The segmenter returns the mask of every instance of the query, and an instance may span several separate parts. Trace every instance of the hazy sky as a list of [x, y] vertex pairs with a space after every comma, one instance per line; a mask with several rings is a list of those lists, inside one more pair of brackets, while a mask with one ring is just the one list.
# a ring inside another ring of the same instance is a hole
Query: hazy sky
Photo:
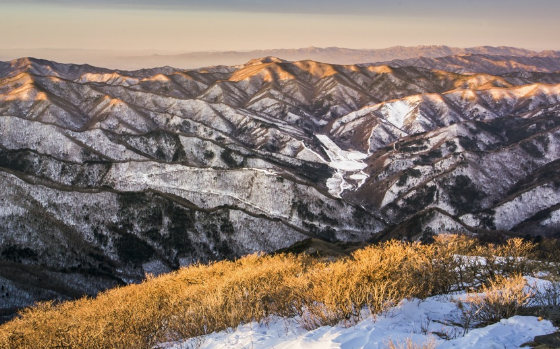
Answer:
[[275, 1], [257, 0], [152, 0], [0, 0], [0, 49], [21, 48], [46, 48], [173, 51], [238, 50], [335, 46], [353, 48], [379, 48], [398, 45], [441, 44], [455, 46], [502, 45], [523, 47], [536, 50], [549, 49], [560, 49], [560, 19], [560, 0], [361, 0], [279, 0]]

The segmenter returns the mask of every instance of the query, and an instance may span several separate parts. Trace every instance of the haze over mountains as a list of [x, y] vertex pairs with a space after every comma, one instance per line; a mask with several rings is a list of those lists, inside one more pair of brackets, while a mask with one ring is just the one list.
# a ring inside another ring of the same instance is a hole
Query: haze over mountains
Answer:
[[[0, 286], [0, 308], [7, 314], [38, 299], [69, 298], [144, 278], [145, 273], [161, 273], [195, 261], [231, 258], [257, 251], [274, 251], [310, 237], [327, 241], [376, 241], [393, 237], [419, 239], [441, 232], [466, 231], [474, 233], [557, 236], [560, 231], [560, 58], [556, 52], [540, 53], [508, 48], [481, 48], [488, 52], [463, 52], [443, 58], [417, 58], [381, 64], [334, 65], [311, 60], [291, 61], [274, 57], [254, 58], [241, 65], [184, 70], [171, 67], [124, 71], [26, 58], [0, 63]], [[436, 56], [450, 48], [424, 48]]]
[[420, 57], [402, 60], [398, 59], [387, 62], [379, 63], [374, 63], [375, 65], [384, 64], [396, 67], [404, 67], [411, 66], [435, 70], [444, 70], [449, 72], [462, 73], [485, 73], [497, 75], [512, 73], [517, 74], [522, 73], [543, 72], [552, 73], [560, 71], [560, 65], [558, 64], [560, 56], [560, 52], [556, 51], [544, 51], [535, 55], [529, 56], [494, 55], [474, 54], [463, 54], [441, 57]]
[[169, 66], [185, 69], [189, 69], [217, 65], [239, 65], [257, 57], [273, 56], [293, 61], [304, 60], [311, 60], [336, 64], [353, 64], [383, 62], [397, 59], [402, 60], [421, 57], [433, 58], [461, 54], [476, 54], [518, 56], [537, 56], [539, 52], [520, 48], [483, 46], [467, 48], [452, 47], [441, 45], [423, 45], [409, 47], [401, 46], [379, 49], [353, 49], [333, 47], [322, 48], [318, 47], [311, 47], [296, 49], [279, 49], [244, 51], [177, 52], [153, 51], [129, 51], [91, 50], [50, 49], [24, 49], [0, 50], [0, 61], [7, 61], [15, 58], [31, 56], [62, 62], [83, 63], [112, 68], [128, 70], [164, 66]]

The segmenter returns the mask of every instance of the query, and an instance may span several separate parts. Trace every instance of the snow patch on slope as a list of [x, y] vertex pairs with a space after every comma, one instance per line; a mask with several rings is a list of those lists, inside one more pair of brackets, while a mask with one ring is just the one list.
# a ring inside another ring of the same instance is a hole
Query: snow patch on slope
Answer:
[[380, 111], [387, 121], [396, 127], [402, 130], [404, 125], [407, 118], [411, 116], [417, 107], [420, 102], [419, 98], [407, 98], [407, 99], [386, 103], [381, 107]]
[[[327, 186], [331, 194], [338, 197], [346, 190], [356, 189], [363, 185], [369, 176], [363, 170], [368, 166], [362, 161], [369, 155], [356, 151], [347, 151], [343, 150], [337, 145], [326, 135], [317, 135], [317, 137], [322, 144], [330, 160], [328, 163], [329, 166], [337, 170], [333, 177], [327, 180]], [[348, 180], [355, 183], [356, 184], [349, 183]]]

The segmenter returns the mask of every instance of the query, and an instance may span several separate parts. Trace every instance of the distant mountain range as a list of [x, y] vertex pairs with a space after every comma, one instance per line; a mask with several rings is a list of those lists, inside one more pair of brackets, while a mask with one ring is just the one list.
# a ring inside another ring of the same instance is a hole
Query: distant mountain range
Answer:
[[0, 50], [0, 60], [9, 60], [20, 57], [29, 56], [40, 57], [62, 62], [75, 63], [87, 63], [100, 66], [129, 70], [153, 67], [170, 66], [184, 69], [188, 69], [218, 65], [239, 65], [257, 57], [274, 56], [293, 61], [310, 60], [334, 64], [351, 64], [385, 62], [398, 59], [403, 60], [421, 57], [433, 58], [461, 54], [473, 54], [519, 56], [537, 56], [539, 52], [513, 47], [499, 47], [483, 46], [468, 48], [451, 47], [442, 45], [423, 45], [410, 47], [398, 46], [381, 49], [353, 49], [333, 47], [324, 48], [312, 47], [296, 49], [279, 49], [244, 51], [188, 52], [182, 53], [128, 52], [86, 50], [60, 50], [50, 49], [28, 50]]
[[242, 64], [256, 57], [275, 56], [291, 61], [310, 60], [334, 64], [348, 64], [371, 63], [387, 61], [398, 59], [407, 59], [421, 57], [440, 57], [459, 54], [479, 54], [525, 56], [530, 56], [538, 54], [537, 52], [513, 47], [498, 47], [484, 46], [468, 48], [461, 48], [438, 45], [424, 45], [411, 47], [399, 46], [381, 49], [353, 49], [333, 47], [322, 48], [314, 47], [295, 49], [283, 49], [257, 50], [245, 52], [234, 51], [214, 52], [194, 52], [174, 55], [131, 56], [125, 58], [143, 67], [169, 65], [182, 68], [192, 68], [216, 65], [235, 65]]
[[402, 61], [385, 65], [336, 65], [307, 60], [293, 62], [273, 57], [253, 59], [244, 64], [185, 70], [170, 67], [125, 71], [26, 58], [0, 63], [0, 316], [41, 299], [67, 299], [142, 279], [146, 273], [162, 273], [193, 262], [235, 257], [257, 251], [273, 251], [311, 237], [325, 241], [370, 242], [391, 238], [422, 239], [437, 233], [463, 231], [470, 233], [556, 236], [560, 234], [560, 78], [558, 53], [527, 54], [514, 56], [463, 53], [445, 58], [410, 60], [416, 67]]
[[392, 60], [387, 62], [377, 63], [373, 65], [388, 65], [394, 67], [406, 67], [411, 66], [435, 70], [441, 70], [463, 74], [476, 73], [484, 73], [498, 75], [513, 73], [521, 73], [521, 75], [528, 73], [539, 72], [553, 73], [560, 71], [560, 52], [554, 51], [544, 51], [538, 54], [530, 56], [495, 55], [481, 54], [460, 54], [441, 57], [419, 57], [401, 60], [402, 59]]

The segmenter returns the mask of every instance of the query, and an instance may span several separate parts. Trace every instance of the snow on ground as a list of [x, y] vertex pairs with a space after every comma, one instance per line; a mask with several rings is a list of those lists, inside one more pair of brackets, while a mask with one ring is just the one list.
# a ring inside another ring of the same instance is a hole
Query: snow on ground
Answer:
[[451, 341], [444, 342], [437, 346], [438, 349], [459, 348], [509, 349], [512, 348], [520, 348], [521, 344], [532, 341], [535, 336], [548, 334], [556, 330], [548, 320], [539, 321], [538, 318], [530, 316], [515, 316], [508, 319], [503, 319], [498, 323], [483, 328], [472, 330], [464, 336]]
[[391, 102], [384, 103], [380, 110], [385, 119], [399, 129], [403, 129], [406, 119], [411, 116], [420, 102], [420, 100], [417, 96], [413, 96], [408, 98]]
[[[334, 176], [327, 180], [327, 186], [331, 194], [338, 197], [346, 190], [357, 189], [362, 185], [369, 176], [362, 171], [368, 165], [361, 161], [368, 157], [368, 155], [357, 151], [347, 151], [343, 150], [337, 145], [326, 135], [317, 135], [317, 137], [324, 147], [325, 151], [329, 157], [330, 161], [328, 164], [333, 169], [337, 170]], [[348, 179], [358, 183], [353, 184], [347, 182]]]
[[[212, 349], [224, 348], [239, 349], [245, 348], [260, 349], [320, 349], [324, 348], [353, 349], [375, 349], [386, 348], [390, 340], [396, 343], [404, 343], [409, 339], [417, 344], [424, 344], [433, 341], [438, 349], [498, 348], [502, 349], [519, 348], [522, 344], [533, 340], [535, 336], [553, 333], [556, 329], [549, 321], [530, 316], [516, 316], [482, 328], [472, 329], [464, 335], [463, 328], [451, 325], [451, 321], [457, 323], [460, 313], [453, 299], [461, 298], [465, 294], [456, 296], [449, 295], [432, 297], [425, 300], [405, 300], [382, 315], [365, 317], [362, 321], [350, 326], [339, 325], [335, 326], [325, 326], [309, 331], [303, 328], [299, 319], [295, 318], [288, 319], [275, 317], [265, 324], [251, 323], [240, 326], [236, 329], [211, 334], [205, 337], [196, 338], [181, 342], [163, 344], [158, 348], [175, 349], [185, 349], [189, 348]], [[434, 333], [446, 334], [452, 340], [443, 340]], [[538, 279], [528, 278], [529, 284]]]

